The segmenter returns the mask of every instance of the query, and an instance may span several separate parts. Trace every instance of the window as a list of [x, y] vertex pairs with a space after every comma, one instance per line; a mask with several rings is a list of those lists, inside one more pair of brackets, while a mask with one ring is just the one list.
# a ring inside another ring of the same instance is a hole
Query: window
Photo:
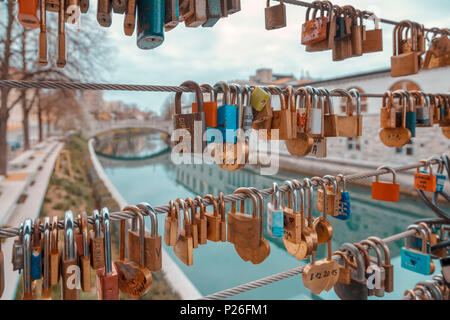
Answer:
[[350, 150], [361, 151], [361, 142], [359, 137], [355, 138], [357, 139], [353, 138], [348, 138], [347, 143], [347, 149]]

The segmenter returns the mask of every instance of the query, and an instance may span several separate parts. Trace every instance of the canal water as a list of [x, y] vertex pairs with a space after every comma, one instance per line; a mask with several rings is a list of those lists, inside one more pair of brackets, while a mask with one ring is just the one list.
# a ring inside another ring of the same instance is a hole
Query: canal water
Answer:
[[[246, 168], [238, 172], [232, 173], [220, 170], [216, 165], [174, 165], [170, 160], [170, 152], [158, 133], [149, 133], [141, 135], [111, 136], [99, 142], [96, 147], [101, 162], [107, 175], [126, 201], [133, 204], [145, 201], [155, 206], [169, 203], [171, 199], [193, 197], [210, 193], [216, 196], [221, 190], [227, 194], [242, 186], [253, 186], [259, 189], [270, 187], [273, 181], [280, 183], [289, 178], [304, 178], [288, 172], [280, 172], [275, 176], [260, 176], [256, 171]], [[265, 234], [270, 243], [271, 251], [269, 256], [263, 263], [256, 265], [243, 261], [235, 251], [232, 244], [210, 242], [194, 250], [194, 265], [189, 267], [180, 262], [173, 252], [173, 248], [165, 247], [167, 252], [202, 294], [206, 295], [293, 268], [307, 263], [309, 261], [298, 261], [287, 253], [281, 240], [271, 238]], [[406, 227], [418, 219], [433, 216], [429, 209], [419, 200], [402, 197], [399, 203], [390, 204], [372, 200], [370, 189], [348, 186], [350, 192], [352, 217], [347, 222], [330, 218], [333, 228], [332, 250], [338, 250], [343, 242], [356, 242], [373, 235], [382, 238], [404, 231]], [[234, 297], [238, 299], [338, 299], [333, 289], [318, 296], [313, 294], [305, 288], [299, 275]], [[413, 288], [417, 282], [431, 278], [402, 269], [400, 265], [400, 249], [403, 245], [403, 240], [390, 245], [392, 260], [395, 270], [395, 293], [387, 294], [384, 299], [400, 299], [406, 289]], [[324, 257], [326, 252], [326, 246], [320, 246], [316, 256], [318, 260]], [[164, 223], [164, 216], [159, 214], [159, 233], [163, 235]], [[436, 273], [440, 273], [439, 261], [435, 261], [436, 265]], [[318, 216], [318, 212], [313, 213]]]

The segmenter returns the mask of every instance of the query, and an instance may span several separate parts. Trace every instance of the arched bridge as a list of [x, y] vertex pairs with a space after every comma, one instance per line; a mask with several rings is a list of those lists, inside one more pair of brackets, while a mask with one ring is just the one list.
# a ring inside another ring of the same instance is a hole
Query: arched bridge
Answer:
[[102, 133], [114, 130], [136, 128], [154, 129], [155, 130], [170, 134], [172, 131], [172, 121], [158, 119], [157, 117], [153, 119], [145, 120], [134, 120], [100, 121], [96, 121], [90, 124], [90, 127], [88, 131], [88, 136], [93, 137], [101, 133]]

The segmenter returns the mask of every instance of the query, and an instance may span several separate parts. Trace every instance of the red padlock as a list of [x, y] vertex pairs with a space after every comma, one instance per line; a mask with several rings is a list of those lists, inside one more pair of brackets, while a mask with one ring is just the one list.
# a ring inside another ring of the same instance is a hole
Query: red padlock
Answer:
[[372, 197], [374, 200], [378, 200], [392, 202], [398, 202], [399, 198], [400, 186], [396, 181], [397, 175], [394, 169], [388, 166], [383, 166], [379, 168], [378, 167], [377, 171], [384, 169], [392, 172], [393, 176], [393, 183], [384, 182], [380, 182], [377, 175], [376, 180], [372, 184]]
[[417, 171], [414, 175], [414, 185], [415, 189], [431, 192], [436, 192], [437, 183], [436, 178], [432, 171], [432, 167], [430, 166], [428, 162], [424, 160], [420, 162], [426, 165], [424, 166], [429, 168], [429, 172], [421, 171], [420, 172], [420, 168], [417, 168]]
[[24, 28], [31, 28], [35, 29], [40, 27], [40, 21], [38, 17], [38, 0], [18, 0], [18, 19]]
[[[215, 92], [213, 88], [209, 85], [208, 84], [204, 84], [200, 86], [202, 87], [200, 88], [206, 88], [210, 93], [210, 102], [204, 101], [203, 105], [204, 107], [204, 111], [206, 115], [206, 127], [212, 128], [216, 128], [217, 126], [217, 102], [215, 99]], [[196, 113], [197, 112], [197, 103], [193, 101], [192, 106], [192, 112]]]

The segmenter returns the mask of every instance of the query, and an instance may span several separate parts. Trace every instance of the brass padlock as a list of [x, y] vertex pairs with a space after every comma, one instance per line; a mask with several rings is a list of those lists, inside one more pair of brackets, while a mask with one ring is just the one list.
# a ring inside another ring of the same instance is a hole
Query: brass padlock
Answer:
[[166, 245], [169, 246], [174, 246], [176, 241], [177, 235], [178, 225], [178, 213], [179, 215], [178, 209], [173, 200], [172, 199], [169, 203], [169, 207], [170, 209], [168, 213], [165, 218], [164, 239]]
[[367, 30], [366, 33], [366, 39], [362, 41], [363, 53], [370, 53], [383, 51], [383, 35], [382, 31], [379, 26], [380, 22], [380, 19], [374, 14], [373, 14], [367, 19], [372, 20], [374, 20], [375, 25], [375, 29], [373, 30]]
[[77, 252], [74, 231], [74, 220], [72, 211], [68, 210], [65, 214], [64, 226], [64, 245], [61, 257], [61, 269], [62, 283], [61, 288], [63, 300], [78, 300], [78, 290], [80, 287], [80, 269], [78, 265]]
[[98, 210], [94, 210], [93, 213], [94, 224], [93, 225], [93, 230], [90, 231], [90, 247], [91, 265], [93, 269], [98, 269], [104, 267], [104, 243], [103, 234], [101, 230], [100, 214]]
[[207, 243], [207, 219], [205, 213], [205, 208], [202, 202], [202, 197], [198, 196], [194, 199], [197, 201], [197, 207], [201, 208], [200, 209], [200, 212], [196, 212], [195, 217], [195, 221], [198, 226], [198, 243], [202, 245]]
[[[79, 254], [79, 262], [81, 269], [81, 287], [83, 292], [89, 292], [91, 289], [91, 269], [90, 264], [89, 243], [88, 224], [87, 215], [85, 211], [83, 211], [78, 220], [80, 232], [81, 232], [81, 241], [77, 239], [77, 247]], [[102, 212], [102, 216], [104, 216], [103, 211]]]
[[162, 239], [158, 232], [158, 220], [155, 211], [151, 205], [145, 202], [140, 203], [136, 206], [141, 209], [141, 213], [145, 216], [150, 216], [151, 226], [150, 232], [145, 231], [145, 244], [144, 248], [145, 252], [145, 262], [144, 264], [150, 271], [155, 272], [162, 268]]
[[207, 239], [210, 241], [216, 242], [220, 241], [221, 237], [220, 235], [221, 231], [220, 227], [221, 215], [220, 216], [218, 205], [216, 200], [212, 195], [208, 194], [203, 198], [208, 199], [212, 202], [213, 208], [213, 212], [205, 210], [205, 214], [207, 221]]
[[58, 239], [59, 234], [58, 227], [58, 217], [54, 215], [52, 222], [51, 232], [50, 247], [50, 285], [52, 286], [56, 285], [59, 281], [60, 273], [60, 248]]
[[[418, 73], [420, 65], [420, 58], [417, 45], [417, 29], [411, 22], [407, 21], [403, 21], [394, 28], [393, 41], [394, 41], [393, 50], [393, 55], [391, 58], [391, 76], [394, 77], [404, 76]], [[406, 33], [411, 32], [411, 50], [405, 50], [401, 45], [404, 41], [403, 36], [404, 30], [406, 27]]]
[[[333, 216], [339, 216], [339, 212], [340, 190], [339, 185], [334, 177], [328, 175], [323, 177], [328, 183], [332, 183], [332, 185], [326, 185], [327, 193], [326, 199], [327, 203], [326, 205], [327, 209], [326, 214]], [[323, 205], [324, 197], [322, 189], [318, 189], [317, 194], [317, 209], [319, 212], [323, 212]]]
[[43, 243], [42, 266], [42, 277], [41, 300], [51, 300], [51, 286], [50, 279], [51, 273], [50, 264], [50, 247], [51, 243], [50, 230], [50, 217], [44, 217]]
[[[190, 223], [190, 219], [187, 210], [186, 210], [182, 199], [178, 199], [177, 202], [182, 204], [181, 209], [183, 212], [183, 218], [182, 225], [181, 229], [178, 229], [178, 234], [176, 243], [174, 247], [174, 251], [175, 255], [179, 258], [181, 262], [188, 266], [193, 266], [193, 241], [191, 233]], [[180, 221], [182, 216], [179, 216]], [[179, 223], [176, 225], [180, 225]]]
[[192, 236], [193, 242], [193, 248], [198, 248], [198, 226], [195, 220], [195, 216], [196, 210], [194, 202], [191, 198], [190, 199], [189, 197], [185, 199], [185, 205], [186, 211], [190, 211], [190, 222], [191, 220], [190, 227], [190, 232]]
[[23, 273], [22, 277], [23, 283], [23, 289], [22, 300], [32, 300], [33, 298], [31, 274], [31, 239], [32, 219], [26, 219], [23, 224], [23, 235], [22, 239], [23, 247]]

